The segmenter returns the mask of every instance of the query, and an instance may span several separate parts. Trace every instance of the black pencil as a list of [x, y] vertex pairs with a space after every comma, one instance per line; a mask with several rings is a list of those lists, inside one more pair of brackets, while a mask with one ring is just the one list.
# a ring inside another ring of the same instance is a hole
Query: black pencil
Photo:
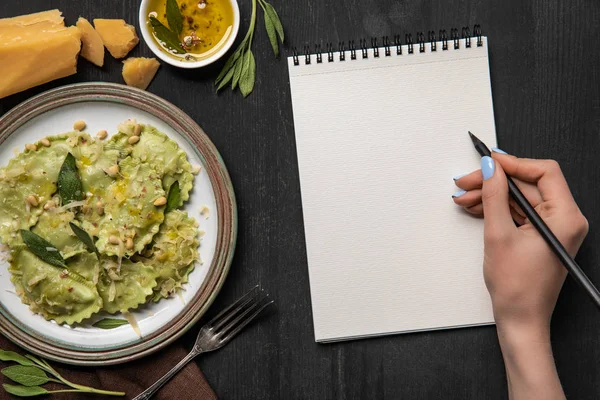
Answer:
[[[597, 307], [600, 308], [600, 293], [580, 267], [574, 260], [532, 206], [511, 178], [507, 175], [508, 186], [510, 194], [523, 211], [533, 226], [534, 226], [563, 264], [576, 282], [585, 290]], [[470, 132], [469, 134], [477, 152], [482, 156], [491, 156], [490, 151], [485, 144]]]

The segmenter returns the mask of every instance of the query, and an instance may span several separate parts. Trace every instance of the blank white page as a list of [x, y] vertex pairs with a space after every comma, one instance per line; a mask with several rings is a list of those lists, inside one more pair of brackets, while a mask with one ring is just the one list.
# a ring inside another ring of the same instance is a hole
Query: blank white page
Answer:
[[322, 64], [312, 55], [310, 65], [305, 65], [305, 56], [300, 56], [300, 65], [295, 66], [292, 57], [288, 59], [293, 106], [315, 335], [316, 341], [330, 341], [403, 332], [460, 327], [493, 323], [491, 305], [482, 274], [483, 244], [483, 221], [469, 215], [453, 203], [451, 196], [456, 190], [452, 176], [479, 169], [479, 158], [466, 131], [471, 131], [491, 147], [496, 145], [496, 140], [488, 61], [487, 38], [483, 36], [483, 46], [478, 47], [474, 37], [470, 48], [465, 48], [465, 39], [460, 40], [460, 49], [454, 50], [452, 40], [445, 52], [440, 41], [435, 52], [426, 44], [424, 54], [416, 44], [412, 55], [404, 45], [399, 56], [394, 46], [388, 58], [380, 47], [378, 59], [369, 49], [367, 60], [357, 51], [357, 60], [351, 60], [349, 51], [345, 51], [346, 61], [339, 61], [338, 51], [332, 63], [324, 53]]

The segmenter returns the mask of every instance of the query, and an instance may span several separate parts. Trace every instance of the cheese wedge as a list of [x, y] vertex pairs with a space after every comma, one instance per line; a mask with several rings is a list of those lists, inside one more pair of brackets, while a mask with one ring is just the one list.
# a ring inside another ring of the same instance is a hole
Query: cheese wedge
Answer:
[[82, 43], [81, 56], [96, 65], [102, 68], [104, 61], [104, 45], [100, 36], [89, 22], [89, 21], [82, 17], [80, 17], [76, 24], [77, 28], [80, 30]]
[[100, 36], [105, 46], [113, 57], [118, 59], [123, 58], [138, 44], [139, 40], [134, 26], [127, 24], [123, 19], [94, 19], [93, 21], [96, 30]]
[[0, 42], [0, 98], [7, 96], [44, 83], [76, 73], [77, 59], [81, 45], [79, 30], [75, 27], [64, 28], [45, 34], [34, 35], [30, 32], [24, 35], [20, 35], [20, 30], [26, 31], [28, 27], [15, 27], [15, 34], [5, 36]]
[[62, 13], [57, 9], [36, 13], [9, 18], [0, 19], [0, 27], [13, 26], [25, 26], [32, 25], [40, 23], [48, 23], [52, 25], [59, 26], [57, 25], [64, 26], [64, 18], [62, 17]]
[[127, 85], [145, 90], [155, 76], [160, 64], [155, 58], [143, 58], [145, 57], [137, 58], [132, 57], [122, 62], [124, 63], [123, 68], [122, 75]]

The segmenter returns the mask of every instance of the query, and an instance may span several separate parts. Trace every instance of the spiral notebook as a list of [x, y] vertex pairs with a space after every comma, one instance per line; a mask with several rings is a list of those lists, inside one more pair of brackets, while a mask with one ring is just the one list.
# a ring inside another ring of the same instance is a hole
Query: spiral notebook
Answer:
[[479, 169], [479, 157], [473, 148], [467, 132], [471, 131], [489, 145], [495, 145], [496, 139], [489, 71], [487, 40], [476, 27], [473, 37], [465, 28], [461, 37], [454, 29], [449, 39], [443, 30], [437, 39], [431, 31], [427, 40], [419, 33], [414, 43], [410, 35], [402, 42], [396, 37], [393, 43], [385, 39], [380, 47], [374, 39], [368, 47], [364, 41], [335, 49], [328, 45], [326, 51], [293, 56], [288, 59], [300, 180], [315, 337], [318, 342], [334, 341], [389, 334], [490, 324], [494, 322], [491, 306], [482, 275], [483, 221], [470, 216], [452, 202], [451, 195], [457, 191], [452, 177]]

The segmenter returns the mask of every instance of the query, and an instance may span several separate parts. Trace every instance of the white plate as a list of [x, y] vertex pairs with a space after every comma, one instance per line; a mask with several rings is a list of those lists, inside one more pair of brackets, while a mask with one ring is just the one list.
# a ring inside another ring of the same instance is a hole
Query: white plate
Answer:
[[[194, 188], [184, 209], [199, 222], [201, 231], [205, 232], [199, 249], [201, 259], [189, 277], [189, 281], [179, 295], [154, 303], [150, 302], [132, 313], [138, 323], [142, 338], [128, 325], [109, 330], [91, 327], [92, 323], [109, 315], [99, 315], [80, 325], [73, 327], [57, 324], [31, 312], [15, 293], [6, 261], [0, 263], [0, 311], [17, 325], [24, 335], [37, 337], [48, 346], [90, 354], [115, 350], [117, 354], [144, 343], [148, 337], [153, 341], [188, 310], [191, 303], [197, 302], [202, 288], [206, 290], [208, 270], [221, 267], [229, 269], [230, 257], [225, 260], [216, 260], [217, 246], [233, 245], [235, 238], [235, 226], [229, 234], [234, 237], [224, 241], [219, 239], [219, 228], [225, 222], [235, 224], [235, 203], [232, 190], [229, 204], [222, 204], [222, 197], [215, 194], [214, 186], [223, 184], [230, 190], [231, 184], [223, 165], [221, 172], [225, 172], [225, 182], [215, 182], [206, 155], [196, 148], [197, 144], [185, 129], [165, 119], [163, 111], [108, 98], [117, 91], [122, 95], [138, 97], [142, 95], [167, 107], [166, 112], [173, 112], [173, 106], [155, 96], [120, 85], [82, 84], [51, 91], [41, 95], [46, 97], [52, 106], [13, 129], [0, 145], [0, 166], [5, 166], [15, 153], [23, 150], [25, 144], [38, 141], [41, 137], [72, 131], [73, 123], [78, 120], [84, 120], [87, 124], [85, 131], [93, 136], [100, 130], [105, 129], [110, 133], [116, 133], [118, 124], [128, 119], [135, 119], [140, 123], [153, 125], [178, 143], [187, 154], [191, 164], [201, 166], [201, 172], [195, 176]], [[57, 103], [56, 97], [64, 98], [64, 90], [88, 94], [79, 101], [73, 101], [73, 96], [64, 104]], [[12, 110], [0, 120], [0, 135], [3, 135], [5, 120], [10, 119]], [[220, 283], [212, 288], [209, 304], [220, 287]], [[232, 215], [223, 216], [223, 208], [228, 208]], [[60, 361], [73, 362], [77, 360], [58, 357]], [[28, 109], [34, 111], [37, 102], [33, 102]], [[200, 214], [203, 207], [208, 208], [208, 213]], [[88, 98], [93, 92], [100, 98]], [[113, 360], [126, 361], [121, 356]], [[192, 319], [197, 320], [199, 316], [193, 314]], [[231, 247], [226, 253], [234, 254]], [[39, 353], [39, 349], [35, 347], [31, 350]], [[221, 216], [229, 221], [220, 221]], [[103, 355], [102, 360], [109, 361]], [[184, 113], [177, 109], [179, 115]], [[128, 354], [127, 359], [133, 358]]]

